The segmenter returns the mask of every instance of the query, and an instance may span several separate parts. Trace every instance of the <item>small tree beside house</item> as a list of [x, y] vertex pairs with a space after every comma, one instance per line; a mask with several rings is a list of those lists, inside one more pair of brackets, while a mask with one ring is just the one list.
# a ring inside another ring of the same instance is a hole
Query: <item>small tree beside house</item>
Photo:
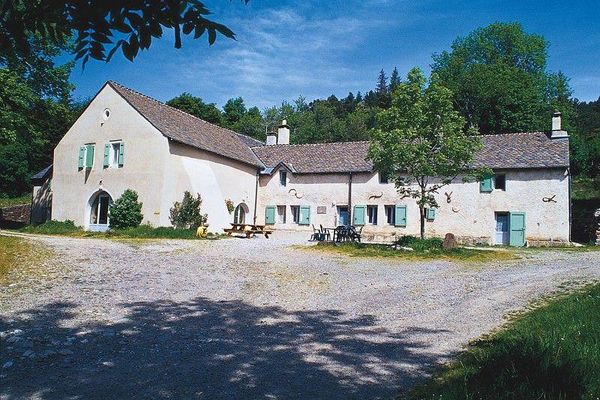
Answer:
[[170, 220], [173, 225], [174, 226], [179, 229], [195, 229], [206, 224], [207, 220], [207, 214], [202, 214], [201, 210], [202, 200], [200, 194], [197, 194], [195, 199], [189, 191], [185, 191], [182, 202], [175, 202], [173, 206], [170, 210]]
[[394, 182], [401, 196], [415, 198], [420, 210], [420, 237], [425, 238], [426, 209], [438, 207], [434, 196], [438, 190], [463, 174], [465, 180], [482, 172], [471, 169], [475, 153], [482, 145], [475, 127], [465, 128], [467, 122], [453, 107], [451, 91], [438, 83], [436, 75], [432, 76], [427, 87], [427, 81], [420, 69], [414, 67], [408, 74], [406, 82], [399, 83], [392, 95], [392, 103], [390, 108], [377, 114], [376, 128], [372, 131], [368, 157], [379, 172]]
[[138, 195], [136, 191], [127, 188], [123, 193], [111, 206], [109, 211], [110, 219], [110, 228], [115, 229], [121, 229], [139, 226], [143, 219], [143, 215], [141, 211], [143, 203], [138, 202]]

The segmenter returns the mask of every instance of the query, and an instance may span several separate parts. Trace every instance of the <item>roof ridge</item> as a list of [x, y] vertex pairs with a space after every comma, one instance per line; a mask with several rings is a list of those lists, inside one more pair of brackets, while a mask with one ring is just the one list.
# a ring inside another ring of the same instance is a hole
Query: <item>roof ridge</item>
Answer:
[[369, 141], [354, 141], [332, 142], [314, 143], [292, 144], [280, 144], [260, 146], [254, 146], [250, 149], [258, 148], [289, 147], [303, 147], [314, 146], [331, 145], [350, 144], [369, 143]]
[[543, 134], [547, 135], [547, 132], [543, 131], [534, 131], [530, 132], [515, 132], [499, 133], [485, 134], [481, 134], [478, 136], [483, 137], [496, 136], [515, 135], [524, 135]]
[[[123, 89], [127, 90], [133, 93], [146, 98], [159, 104], [165, 107], [167, 107], [175, 111], [191, 117], [200, 121], [205, 124], [213, 126], [217, 128], [222, 129], [237, 135], [245, 136], [251, 138], [250, 136], [244, 135], [240, 133], [234, 131], [228, 128], [222, 127], [202, 119], [198, 117], [177, 108], [169, 105], [164, 102], [135, 90], [121, 84], [112, 80], [107, 81], [112, 84], [116, 85]], [[252, 139], [257, 140], [253, 138], [252, 138]]]

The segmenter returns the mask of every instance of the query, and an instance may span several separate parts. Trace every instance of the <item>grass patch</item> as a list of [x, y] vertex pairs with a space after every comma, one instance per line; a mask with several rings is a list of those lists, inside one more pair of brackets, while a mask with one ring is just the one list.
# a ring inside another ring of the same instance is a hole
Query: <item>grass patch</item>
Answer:
[[458, 356], [457, 360], [444, 368], [426, 383], [416, 388], [407, 395], [405, 399], [431, 399], [442, 400], [465, 399], [597, 399], [600, 395], [600, 283], [568, 294], [563, 294], [528, 312], [518, 315], [504, 328], [472, 344], [469, 349]]
[[148, 225], [143, 225], [133, 228], [120, 229], [110, 230], [106, 232], [93, 232], [85, 231], [80, 227], [76, 226], [72, 221], [49, 221], [39, 225], [30, 225], [20, 229], [21, 232], [36, 234], [53, 235], [60, 235], [76, 237], [115, 238], [150, 239], [191, 239], [195, 240], [210, 239], [219, 239], [221, 235], [208, 234], [207, 238], [200, 238], [196, 236], [196, 230], [192, 229], [179, 229], [168, 227], [159, 227], [155, 228]]
[[52, 255], [46, 248], [36, 245], [29, 241], [16, 237], [0, 235], [0, 285], [7, 285], [19, 280], [21, 277], [30, 275], [36, 271], [38, 265], [44, 259]]
[[343, 243], [339, 244], [325, 243], [320, 243], [316, 246], [309, 247], [310, 250], [323, 251], [346, 255], [352, 257], [384, 257], [413, 260], [432, 259], [437, 259], [457, 261], [478, 262], [489, 262], [494, 261], [509, 260], [518, 258], [514, 252], [508, 251], [480, 250], [475, 249], [457, 248], [446, 250], [440, 247], [432, 246], [433, 240], [427, 238], [428, 243], [413, 244], [413, 251], [401, 250], [397, 250], [387, 245], [356, 243]]
[[31, 202], [31, 194], [28, 194], [17, 197], [0, 197], [0, 208], [16, 205], [25, 204], [30, 204]]

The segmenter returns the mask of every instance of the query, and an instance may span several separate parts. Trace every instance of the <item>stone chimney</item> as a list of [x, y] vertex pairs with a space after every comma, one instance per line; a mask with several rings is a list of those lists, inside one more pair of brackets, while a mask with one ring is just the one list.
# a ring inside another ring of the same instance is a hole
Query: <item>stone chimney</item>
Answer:
[[290, 128], [287, 124], [287, 122], [284, 118], [281, 125], [278, 128], [277, 136], [278, 136], [277, 140], [277, 144], [286, 144], [286, 145], [290, 143]]
[[552, 127], [551, 138], [566, 138], [569, 136], [568, 135], [567, 131], [562, 130], [561, 121], [561, 114], [558, 110], [553, 113], [552, 120]]
[[266, 139], [266, 145], [268, 145], [268, 146], [277, 144], [277, 135], [275, 132], [271, 131], [270, 130], [267, 134]]

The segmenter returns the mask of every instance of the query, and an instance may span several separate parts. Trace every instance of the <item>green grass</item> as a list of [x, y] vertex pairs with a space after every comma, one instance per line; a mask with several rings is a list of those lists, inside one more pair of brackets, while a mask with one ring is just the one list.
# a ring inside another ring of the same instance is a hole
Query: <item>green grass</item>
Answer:
[[39, 265], [52, 256], [50, 251], [42, 246], [33, 244], [32, 242], [16, 237], [0, 235], [0, 286], [4, 286], [17, 281], [24, 277], [30, 276], [40, 272]]
[[25, 204], [30, 204], [31, 202], [31, 194], [27, 194], [17, 197], [2, 197], [2, 195], [0, 195], [0, 208], [16, 205]]
[[442, 369], [427, 382], [411, 391], [404, 399], [434, 399], [439, 400], [474, 399], [598, 399], [600, 395], [600, 283], [571, 293], [560, 295], [539, 305], [532, 310], [518, 315], [504, 328], [474, 343], [453, 362]]
[[434, 240], [428, 238], [426, 243], [420, 241], [406, 247], [413, 247], [414, 251], [400, 250], [396, 250], [387, 245], [356, 243], [347, 243], [335, 244], [323, 242], [308, 248], [311, 251], [321, 251], [342, 254], [351, 257], [385, 257], [412, 260], [435, 259], [474, 262], [485, 262], [516, 259], [517, 255], [512, 251], [504, 251], [484, 250], [457, 248], [445, 250], [439, 247], [433, 246]]
[[[111, 230], [107, 232], [93, 232], [85, 231], [80, 227], [76, 226], [72, 221], [49, 221], [39, 225], [31, 225], [21, 228], [19, 231], [27, 233], [50, 235], [62, 235], [76, 237], [115, 238], [150, 239], [205, 239], [197, 237], [195, 229], [178, 229], [166, 227], [160, 227], [154, 228], [148, 225], [143, 225], [133, 228]], [[206, 239], [216, 239], [221, 236], [209, 234]]]
[[572, 198], [575, 200], [583, 200], [600, 199], [600, 180], [592, 178], [582, 177], [575, 177], [572, 182]]

